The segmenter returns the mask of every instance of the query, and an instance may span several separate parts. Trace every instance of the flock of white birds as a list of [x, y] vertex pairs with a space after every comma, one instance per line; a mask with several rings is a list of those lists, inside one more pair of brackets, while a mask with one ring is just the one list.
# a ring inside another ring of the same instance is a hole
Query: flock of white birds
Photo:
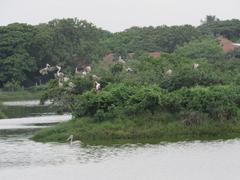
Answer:
[[[41, 75], [45, 76], [46, 75], [49, 73], [53, 72], [57, 72], [54, 75], [57, 80], [58, 78], [58, 83], [59, 87], [63, 87], [64, 82], [65, 83], [68, 83], [68, 85], [71, 89], [75, 87], [75, 84], [69, 80], [71, 79], [69, 78], [62, 72], [61, 71], [62, 68], [61, 67], [57, 65], [58, 66], [51, 66], [48, 64], [45, 65], [47, 66], [39, 71]], [[84, 78], [87, 74], [91, 73], [92, 69], [91, 66], [88, 65], [87, 67], [86, 65], [83, 71], [79, 71], [77, 67], [75, 69], [75, 75], [77, 76], [81, 76], [79, 77]], [[101, 87], [100, 83], [97, 82], [97, 80], [101, 79], [98, 76], [94, 75], [92, 75], [92, 79], [94, 80], [94, 83], [96, 91], [99, 91]]]
[[[59, 87], [63, 87], [63, 84], [68, 82], [68, 85], [70, 89], [72, 89], [76, 86], [75, 85], [74, 83], [70, 81], [70, 78], [66, 77], [64, 73], [62, 72], [61, 71], [61, 67], [57, 65], [58, 66], [51, 66], [48, 64], [45, 65], [47, 66], [39, 71], [42, 76], [46, 75], [50, 72], [58, 71], [54, 74], [56, 79], [58, 79], [58, 81]], [[91, 73], [92, 69], [90, 65], [88, 65], [84, 67], [82, 71], [79, 71], [77, 67], [75, 69], [75, 75], [80, 77], [83, 78], [88, 74]], [[93, 74], [92, 76], [94, 87], [96, 91], [99, 91], [101, 87], [101, 85], [98, 81], [100, 78], [96, 75]], [[169, 76], [172, 75], [173, 71], [172, 69], [168, 69], [165, 73], [165, 75]], [[118, 63], [124, 64], [126, 63], [119, 55]], [[195, 69], [199, 68], [199, 64], [195, 63], [192, 66], [193, 69]], [[126, 70], [128, 72], [133, 72], [133, 69], [129, 67], [127, 67]]]

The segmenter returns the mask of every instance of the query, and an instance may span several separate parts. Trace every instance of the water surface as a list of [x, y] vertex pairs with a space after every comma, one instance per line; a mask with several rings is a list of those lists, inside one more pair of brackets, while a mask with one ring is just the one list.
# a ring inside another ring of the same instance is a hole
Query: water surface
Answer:
[[[29, 129], [43, 128], [51, 124], [69, 120], [72, 117], [68, 115], [49, 115], [45, 114], [40, 116], [0, 120], [0, 180], [50, 180], [54, 179], [61, 180], [139, 180], [204, 180], [220, 180], [239, 179], [240, 175], [239, 171], [240, 165], [240, 140], [219, 141], [205, 142], [196, 141], [192, 142], [166, 143], [162, 143], [153, 145], [147, 144], [134, 144], [107, 146], [89, 146], [76, 142], [71, 145], [68, 142], [64, 143], [40, 143], [29, 140], [33, 133], [27, 133]], [[21, 132], [9, 133], [9, 130], [18, 130], [21, 129]]]
[[52, 106], [50, 101], [47, 101], [45, 104], [41, 105], [39, 100], [29, 100], [27, 101], [7, 101], [2, 103], [1, 111], [9, 118], [15, 118], [26, 117], [39, 116], [49, 114], [56, 114], [56, 107]]

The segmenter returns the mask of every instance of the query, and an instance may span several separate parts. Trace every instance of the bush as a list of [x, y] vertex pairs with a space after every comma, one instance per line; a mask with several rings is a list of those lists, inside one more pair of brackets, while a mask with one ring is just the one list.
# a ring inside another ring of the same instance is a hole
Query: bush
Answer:
[[[171, 93], [175, 94], [175, 98], [176, 97], [180, 96], [180, 103], [176, 103], [176, 108], [180, 106], [180, 109], [190, 111], [196, 111], [208, 114], [210, 118], [217, 120], [227, 120], [235, 118], [237, 115], [237, 111], [240, 106], [240, 87], [238, 86], [214, 86], [212, 87], [195, 87], [189, 89], [185, 88]], [[175, 104], [170, 104], [173, 105]]]
[[164, 91], [160, 88], [157, 86], [147, 86], [145, 87], [141, 87], [135, 94], [130, 97], [129, 98], [126, 104], [127, 113], [130, 114], [134, 114], [142, 112], [150, 111], [153, 115], [155, 111], [162, 107], [163, 101], [162, 103], [162, 98]]
[[[100, 115], [102, 112], [106, 113], [112, 111], [115, 107], [119, 107], [126, 103], [126, 102], [130, 96], [134, 94], [135, 90], [136, 91], [134, 87], [126, 86], [123, 84], [116, 84], [114, 85], [109, 85], [104, 89], [99, 92], [94, 91], [94, 90], [84, 93], [83, 95], [77, 96], [74, 102], [73, 111], [74, 116], [79, 117], [86, 116], [93, 116], [98, 112]], [[100, 110], [102, 111], [97, 111]]]
[[226, 54], [226, 57], [229, 58], [240, 58], [240, 48], [236, 48], [236, 49]]
[[186, 57], [194, 59], [202, 58], [211, 59], [218, 59], [223, 56], [223, 51], [217, 40], [214, 38], [205, 38], [198, 40], [194, 40], [190, 42], [182, 47], [178, 47], [178, 48], [175, 52], [180, 55]]
[[203, 70], [199, 69], [194, 70], [192, 69], [183, 69], [179, 71], [170, 76], [166, 77], [161, 83], [161, 87], [170, 91], [176, 90], [181, 88], [184, 87], [192, 87], [198, 85], [205, 86], [209, 86], [219, 84], [223, 84], [223, 80], [213, 72], [207, 72]]
[[188, 123], [192, 124], [194, 117], [202, 118], [202, 113], [208, 115], [209, 118], [216, 120], [229, 120], [237, 118], [240, 105], [240, 86], [223, 86], [201, 87], [199, 86], [191, 88], [183, 88], [179, 90], [171, 92], [167, 92], [157, 86], [138, 86], [132, 87], [122, 84], [108, 85], [106, 88], [99, 92], [92, 91], [84, 93], [76, 98], [73, 107], [73, 113], [75, 117], [92, 116], [97, 121], [111, 120], [117, 117], [126, 116], [130, 117], [149, 112], [153, 114], [156, 112], [165, 112], [181, 114], [181, 112], [195, 112], [189, 114], [186, 117]]

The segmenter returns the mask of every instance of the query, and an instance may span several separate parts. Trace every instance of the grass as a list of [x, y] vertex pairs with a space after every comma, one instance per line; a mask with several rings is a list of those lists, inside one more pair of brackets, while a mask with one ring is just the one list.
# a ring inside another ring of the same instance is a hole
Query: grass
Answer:
[[139, 143], [143, 142], [152, 143], [158, 143], [164, 141], [170, 142], [196, 140], [209, 140], [228, 139], [240, 137], [240, 122], [214, 122], [204, 121], [199, 124], [188, 126], [185, 125], [181, 122], [176, 120], [174, 116], [175, 115], [166, 114], [159, 116], [148, 116], [150, 115], [141, 116], [130, 119], [117, 119], [113, 121], [109, 121], [98, 123], [94, 122], [91, 118], [87, 117], [79, 119], [75, 119], [68, 122], [65, 122], [49, 128], [38, 131], [32, 138], [33, 140], [43, 142], [66, 142], [66, 140], [72, 133], [74, 136], [74, 140], [79, 140], [87, 144], [99, 144], [128, 143], [132, 142]]

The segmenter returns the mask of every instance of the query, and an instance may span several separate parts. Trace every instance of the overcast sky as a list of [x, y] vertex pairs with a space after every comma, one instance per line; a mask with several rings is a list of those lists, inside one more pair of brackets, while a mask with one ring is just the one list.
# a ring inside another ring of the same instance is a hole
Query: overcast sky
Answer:
[[155, 26], [164, 24], [167, 25], [173, 25], [186, 24], [199, 25], [201, 19], [202, 19], [207, 15], [215, 15], [221, 19], [231, 19], [233, 18], [240, 19], [240, 0], [224, 0], [226, 1], [218, 0], [0, 0], [0, 25], [6, 25], [15, 22], [21, 22], [35, 24], [46, 22], [55, 18], [61, 18], [76, 17], [80, 19], [85, 19], [104, 29], [114, 32], [123, 30], [132, 26], [148, 26], [150, 25]]

